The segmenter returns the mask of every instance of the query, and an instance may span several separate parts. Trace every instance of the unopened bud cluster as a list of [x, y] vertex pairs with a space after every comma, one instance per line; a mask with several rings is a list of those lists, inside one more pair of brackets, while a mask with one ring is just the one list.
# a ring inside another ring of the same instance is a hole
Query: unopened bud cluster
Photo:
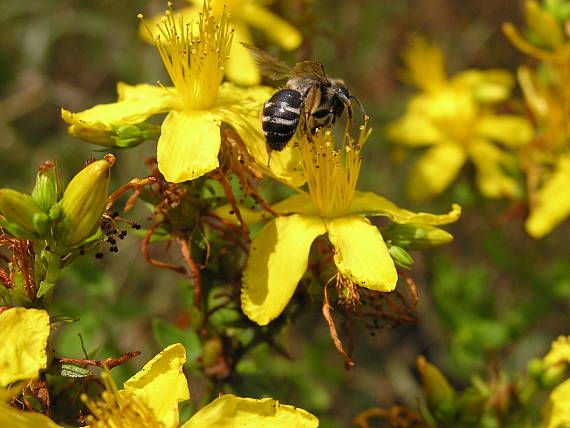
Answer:
[[60, 183], [56, 167], [52, 164], [42, 167], [37, 177], [35, 187], [30, 195], [6, 188], [0, 190], [0, 224], [6, 232], [19, 239], [38, 240], [45, 240], [60, 248], [72, 247], [92, 236], [95, 232], [106, 205], [110, 178], [110, 170], [115, 160], [114, 155], [106, 155], [104, 159], [90, 163], [72, 179], [62, 196]]

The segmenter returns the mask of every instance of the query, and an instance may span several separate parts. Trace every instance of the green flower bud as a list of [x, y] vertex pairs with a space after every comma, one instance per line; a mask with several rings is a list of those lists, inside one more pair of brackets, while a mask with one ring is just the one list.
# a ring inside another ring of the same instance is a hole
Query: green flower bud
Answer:
[[61, 186], [56, 167], [51, 162], [47, 163], [40, 167], [40, 170], [37, 175], [36, 183], [31, 195], [34, 201], [43, 211], [48, 212], [52, 205], [56, 203], [60, 198]]
[[109, 153], [104, 159], [90, 163], [73, 178], [65, 190], [61, 203], [62, 217], [56, 231], [56, 238], [62, 244], [72, 246], [84, 240], [93, 234], [106, 206], [110, 177], [110, 170], [115, 161], [115, 157]]
[[417, 359], [417, 367], [422, 380], [424, 394], [425, 394], [428, 406], [433, 415], [439, 419], [445, 419], [446, 416], [450, 416], [454, 412], [455, 392], [438, 368], [426, 361], [425, 357], [419, 356]]
[[564, 379], [566, 370], [566, 364], [557, 364], [546, 367], [540, 378], [542, 385], [548, 388], [554, 387], [558, 384]]
[[14, 236], [21, 239], [36, 239], [40, 237], [41, 233], [36, 229], [34, 221], [34, 216], [38, 214], [43, 214], [41, 210], [34, 201], [31, 196], [11, 189], [0, 189], [0, 215], [5, 218], [0, 219], [0, 224], [10, 233]]
[[392, 258], [396, 264], [406, 269], [410, 269], [414, 262], [413, 258], [410, 255], [407, 251], [400, 247], [392, 244], [389, 248], [389, 252]]
[[114, 126], [112, 131], [115, 135], [111, 137], [114, 141], [116, 146], [120, 148], [127, 148], [134, 147], [147, 140], [152, 139], [158, 139], [160, 135], [160, 131], [161, 127], [157, 125], [152, 125], [145, 122], [139, 124]]
[[431, 248], [437, 246], [447, 244], [453, 241], [453, 236], [447, 232], [435, 226], [420, 224], [394, 224], [382, 230], [382, 234], [385, 240], [393, 244], [408, 250], [422, 250]]

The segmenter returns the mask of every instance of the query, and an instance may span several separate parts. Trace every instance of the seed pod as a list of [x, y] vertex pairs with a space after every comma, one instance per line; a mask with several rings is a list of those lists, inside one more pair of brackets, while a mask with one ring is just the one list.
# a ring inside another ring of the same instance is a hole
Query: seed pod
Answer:
[[74, 177], [65, 190], [61, 203], [62, 217], [56, 235], [60, 244], [72, 246], [84, 240], [93, 234], [104, 211], [107, 200], [110, 177], [110, 170], [115, 161], [115, 157], [109, 153], [104, 159], [89, 164]]
[[34, 201], [30, 195], [19, 192], [12, 189], [5, 188], [0, 190], [0, 215], [4, 217], [0, 220], [0, 224], [11, 234], [16, 237], [22, 239], [35, 239], [40, 237], [34, 223], [34, 216], [38, 214], [42, 214], [41, 210]]

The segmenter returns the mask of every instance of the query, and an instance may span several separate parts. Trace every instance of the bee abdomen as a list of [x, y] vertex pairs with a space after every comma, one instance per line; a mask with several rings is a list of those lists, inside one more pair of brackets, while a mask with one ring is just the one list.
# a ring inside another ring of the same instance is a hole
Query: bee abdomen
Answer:
[[272, 150], [281, 151], [287, 143], [294, 135], [298, 125], [302, 104], [302, 96], [300, 92], [290, 89], [283, 89], [275, 93], [264, 105], [262, 117], [262, 127], [268, 148]]

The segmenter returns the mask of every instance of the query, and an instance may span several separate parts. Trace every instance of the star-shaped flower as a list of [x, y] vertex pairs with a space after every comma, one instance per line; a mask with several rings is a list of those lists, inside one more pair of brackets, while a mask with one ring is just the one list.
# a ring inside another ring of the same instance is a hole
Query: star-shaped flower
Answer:
[[521, 193], [516, 181], [508, 172], [516, 169], [515, 159], [511, 151], [529, 142], [532, 136], [532, 129], [528, 121], [522, 116], [495, 113], [493, 105], [509, 96], [514, 80], [508, 72], [500, 70], [479, 71], [470, 69], [448, 80], [445, 72], [443, 54], [438, 48], [421, 39], [415, 39], [403, 56], [407, 66], [405, 77], [422, 91], [409, 102], [406, 114], [389, 127], [388, 134], [398, 144], [410, 147], [429, 146], [414, 165], [407, 189], [410, 197], [415, 200], [425, 200], [437, 195], [447, 188], [456, 177], [468, 158], [476, 166], [478, 187], [486, 197], [513, 197]]
[[[393, 259], [379, 230], [368, 220], [367, 216], [385, 216], [397, 223], [409, 223], [431, 225], [440, 225], [456, 221], [460, 214], [460, 207], [455, 205], [452, 211], [445, 215], [414, 213], [400, 208], [386, 199], [374, 193], [355, 191], [362, 160], [361, 150], [370, 133], [363, 125], [357, 140], [345, 134], [341, 147], [336, 150], [331, 130], [319, 131], [309, 141], [305, 135], [298, 144], [309, 192], [296, 195], [273, 206], [273, 210], [281, 215], [269, 221], [253, 239], [247, 265], [244, 272], [241, 296], [242, 309], [250, 319], [264, 326], [281, 314], [288, 303], [307, 268], [311, 244], [319, 236], [325, 234], [334, 247], [334, 261], [338, 271], [346, 281], [374, 290], [388, 292], [395, 288], [398, 276]], [[248, 222], [260, 221], [266, 214], [243, 211], [241, 216]], [[223, 217], [232, 218], [229, 208], [225, 207], [219, 211]]]
[[[219, 17], [213, 13], [209, 2], [204, 2], [204, 8], [197, 21], [188, 22], [182, 17], [176, 17], [171, 9], [167, 10], [159, 23], [155, 43], [174, 86], [168, 87], [143, 84], [132, 86], [122, 83], [118, 84], [119, 101], [115, 103], [98, 105], [80, 113], [73, 113], [62, 109], [62, 118], [70, 124], [69, 130], [71, 134], [96, 144], [108, 145], [113, 143], [122, 127], [141, 124], [150, 116], [161, 113], [168, 113], [162, 124], [157, 150], [158, 168], [169, 182], [180, 182], [194, 179], [218, 167], [218, 155], [221, 144], [220, 128], [223, 123], [234, 128], [256, 159], [261, 156], [259, 163], [265, 166], [264, 140], [260, 130], [259, 112], [263, 101], [269, 98], [273, 90], [265, 87], [240, 88], [230, 83], [221, 83], [224, 75], [224, 69], [232, 42], [233, 31], [230, 27], [228, 12], [221, 13]], [[283, 151], [272, 165], [272, 170], [280, 179], [288, 180], [297, 175], [290, 166], [293, 162], [290, 151]], [[144, 130], [138, 130], [144, 137]]]
[[[270, 39], [285, 49], [289, 50], [296, 49], [301, 44], [302, 38], [298, 30], [278, 16], [272, 13], [266, 6], [273, 1], [270, 0], [213, 0], [211, 4], [214, 14], [219, 17], [225, 10], [231, 14], [231, 22], [235, 29], [234, 40], [230, 51], [226, 69], [227, 78], [237, 84], [249, 86], [260, 84], [261, 78], [257, 66], [249, 53], [241, 43], [254, 44], [250, 26], [258, 29], [265, 33]], [[202, 8], [203, 0], [188, 0], [193, 5], [175, 11], [177, 16], [183, 16], [186, 21], [195, 20]], [[139, 33], [142, 38], [147, 41], [153, 41], [145, 27], [141, 26]], [[160, 21], [160, 16], [150, 20], [151, 27]]]

